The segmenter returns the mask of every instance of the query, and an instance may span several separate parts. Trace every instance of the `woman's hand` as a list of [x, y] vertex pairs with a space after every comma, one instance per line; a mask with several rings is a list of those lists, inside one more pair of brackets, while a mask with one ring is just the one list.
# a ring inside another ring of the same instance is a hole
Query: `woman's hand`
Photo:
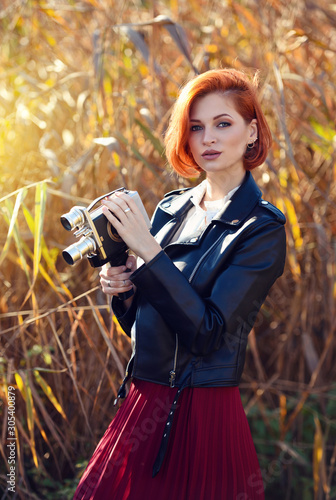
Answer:
[[147, 263], [151, 260], [162, 250], [161, 247], [150, 233], [147, 227], [144, 217], [133, 199], [124, 192], [117, 191], [108, 199], [102, 201], [103, 208], [102, 209], [104, 214], [114, 227], [120, 236], [130, 249]]
[[99, 273], [101, 286], [104, 293], [111, 296], [116, 296], [120, 293], [126, 292], [135, 287], [129, 279], [129, 276], [131, 272], [135, 271], [136, 267], [136, 260], [135, 256], [130, 255], [128, 258], [124, 266], [110, 267], [108, 265], [104, 265]]

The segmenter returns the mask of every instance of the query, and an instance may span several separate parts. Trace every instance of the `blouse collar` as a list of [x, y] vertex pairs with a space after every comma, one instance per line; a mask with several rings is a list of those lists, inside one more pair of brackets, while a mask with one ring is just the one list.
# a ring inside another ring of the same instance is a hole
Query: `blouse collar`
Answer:
[[[231, 198], [235, 192], [239, 189], [240, 185], [233, 189], [228, 192], [222, 199], [210, 201], [205, 201], [204, 204], [208, 212], [209, 211], [217, 211], [221, 209], [225, 204]], [[194, 188], [192, 197], [191, 198], [192, 203], [197, 207], [195, 208], [201, 208], [200, 204], [205, 194], [207, 186], [207, 181], [206, 179], [199, 184], [199, 185]]]

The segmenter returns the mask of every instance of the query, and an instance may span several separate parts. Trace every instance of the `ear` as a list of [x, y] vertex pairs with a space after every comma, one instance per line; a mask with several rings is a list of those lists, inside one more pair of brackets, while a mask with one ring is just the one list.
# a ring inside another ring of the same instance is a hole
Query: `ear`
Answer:
[[258, 130], [257, 119], [254, 119], [250, 122], [249, 127], [249, 142], [251, 142], [255, 141], [258, 137]]

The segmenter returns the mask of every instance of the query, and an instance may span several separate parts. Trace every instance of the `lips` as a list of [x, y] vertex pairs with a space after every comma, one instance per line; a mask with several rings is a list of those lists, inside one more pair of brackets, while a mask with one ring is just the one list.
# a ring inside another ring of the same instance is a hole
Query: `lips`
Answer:
[[201, 155], [204, 159], [211, 160], [217, 159], [221, 154], [222, 153], [216, 150], [214, 150], [210, 149], [212, 150], [207, 150]]

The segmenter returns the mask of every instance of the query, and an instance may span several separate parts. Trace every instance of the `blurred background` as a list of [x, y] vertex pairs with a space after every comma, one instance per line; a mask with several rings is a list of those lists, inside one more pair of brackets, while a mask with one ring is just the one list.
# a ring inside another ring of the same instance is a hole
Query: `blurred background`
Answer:
[[[165, 191], [195, 185], [199, 180], [178, 178], [170, 169], [164, 156], [163, 138], [172, 105], [182, 84], [196, 74], [217, 67], [233, 67], [253, 74], [260, 70], [260, 100], [273, 134], [274, 144], [265, 164], [252, 172], [265, 197], [286, 213], [287, 221], [288, 256], [285, 272], [272, 289], [250, 335], [241, 393], [259, 458], [268, 500], [315, 500], [336, 498], [336, 342], [335, 338], [336, 172], [335, 156], [336, 76], [336, 3], [325, 0], [123, 0], [2, 0], [0, 11], [0, 369], [0, 484], [1, 498], [40, 499], [71, 499], [82, 471], [115, 412], [113, 403], [130, 351], [130, 342], [111, 316], [109, 304], [99, 286], [98, 269], [91, 268], [86, 259], [73, 267], [66, 265], [60, 252], [75, 239], [60, 225], [59, 216], [75, 205], [88, 205], [94, 198], [122, 186], [138, 191], [150, 216]], [[16, 493], [7, 492], [9, 392], [15, 393], [16, 443]]]

